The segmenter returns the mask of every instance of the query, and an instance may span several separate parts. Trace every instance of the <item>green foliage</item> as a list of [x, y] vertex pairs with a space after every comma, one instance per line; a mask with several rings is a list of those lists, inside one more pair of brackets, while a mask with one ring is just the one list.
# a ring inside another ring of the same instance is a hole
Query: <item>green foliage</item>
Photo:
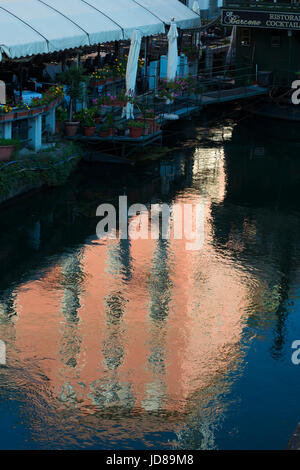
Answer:
[[77, 164], [80, 158], [80, 150], [72, 144], [60, 155], [44, 155], [38, 154], [22, 159], [10, 164], [4, 163], [0, 163], [0, 199], [9, 196], [12, 192], [22, 188], [38, 187], [43, 185], [50, 186], [55, 186], [63, 184], [66, 182], [71, 172]]
[[74, 115], [74, 119], [78, 120], [84, 128], [85, 127], [93, 127], [95, 126], [95, 122], [94, 120], [97, 110], [95, 107], [91, 107], [93, 108], [88, 108], [83, 110], [79, 112]]
[[128, 127], [135, 128], [144, 128], [145, 126], [144, 122], [140, 121], [134, 121], [132, 120], [128, 122]]
[[66, 94], [70, 97], [69, 114], [69, 120], [72, 120], [73, 109], [76, 108], [76, 103], [79, 99], [79, 101], [83, 101], [85, 89], [84, 84], [89, 80], [85, 73], [85, 69], [81, 67], [74, 66], [59, 74], [58, 77], [59, 82], [66, 86]]
[[59, 122], [64, 122], [66, 121], [68, 116], [67, 115], [67, 110], [62, 107], [63, 106], [58, 106], [56, 109], [56, 120]]
[[17, 149], [15, 150], [19, 150], [21, 143], [19, 139], [8, 139], [0, 138], [0, 146], [13, 146]]
[[112, 113], [108, 113], [106, 117], [107, 121], [107, 124], [109, 128], [113, 127], [114, 125], [114, 118]]

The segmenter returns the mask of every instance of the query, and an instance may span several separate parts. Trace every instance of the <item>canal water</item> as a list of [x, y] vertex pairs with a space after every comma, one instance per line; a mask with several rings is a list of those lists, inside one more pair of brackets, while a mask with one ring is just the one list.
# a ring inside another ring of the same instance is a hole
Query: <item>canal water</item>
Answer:
[[[141, 162], [134, 167], [101, 166], [82, 166], [66, 186], [33, 195], [1, 210], [0, 257], [0, 338], [6, 345], [6, 365], [0, 367], [0, 448], [8, 449], [284, 449], [300, 418], [300, 366], [293, 359], [292, 343], [300, 338], [300, 220], [299, 203], [300, 159], [299, 129], [296, 125], [267, 122], [242, 116], [217, 122], [215, 117], [207, 116], [195, 122], [187, 122], [168, 156]], [[119, 195], [126, 195], [129, 204], [142, 203], [148, 208], [154, 203], [201, 204], [204, 216], [204, 242], [200, 250], [187, 250], [185, 240], [163, 239], [98, 239], [96, 235], [96, 208], [103, 203], [118, 205]]]

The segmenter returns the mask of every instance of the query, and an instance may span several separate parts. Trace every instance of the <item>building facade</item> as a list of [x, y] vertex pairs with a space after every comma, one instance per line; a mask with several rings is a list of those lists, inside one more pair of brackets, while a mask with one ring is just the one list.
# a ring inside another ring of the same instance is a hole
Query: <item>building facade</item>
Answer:
[[269, 72], [264, 75], [267, 84], [290, 86], [291, 82], [297, 78], [297, 74], [300, 70], [300, 3], [291, 1], [280, 0], [280, 3], [261, 0], [225, 0], [222, 10], [221, 21], [224, 26], [235, 27], [235, 40], [236, 46], [235, 65], [238, 70], [249, 70], [246, 75], [249, 80], [256, 78], [262, 76], [261, 72]]

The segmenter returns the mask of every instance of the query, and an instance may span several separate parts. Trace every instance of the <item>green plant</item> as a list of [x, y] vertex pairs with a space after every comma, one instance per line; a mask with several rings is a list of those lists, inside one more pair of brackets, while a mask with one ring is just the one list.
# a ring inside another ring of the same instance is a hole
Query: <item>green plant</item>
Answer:
[[95, 125], [94, 117], [90, 114], [85, 114], [81, 122], [81, 125], [84, 127], [94, 127]]
[[72, 121], [73, 113], [73, 109], [76, 109], [76, 105], [77, 101], [82, 101], [84, 97], [85, 89], [84, 84], [88, 81], [88, 77], [85, 74], [85, 69], [81, 67], [74, 66], [58, 75], [58, 79], [62, 84], [66, 85], [66, 94], [70, 97], [69, 110], [69, 120]]
[[58, 122], [62, 122], [66, 121], [68, 116], [67, 114], [67, 110], [61, 106], [58, 106], [56, 109], [56, 121]]
[[127, 98], [126, 90], [120, 90], [117, 95], [116, 99], [119, 101], [126, 102], [128, 101], [128, 96]]
[[128, 126], [128, 127], [135, 128], [144, 128], [145, 126], [143, 122], [141, 121], [136, 121], [132, 120], [127, 122]]
[[114, 127], [114, 118], [112, 114], [110, 113], [108, 113], [106, 117], [107, 121], [107, 124], [109, 128]]
[[150, 109], [147, 109], [142, 112], [142, 116], [145, 118], [153, 119], [155, 118], [155, 114], [154, 110]]

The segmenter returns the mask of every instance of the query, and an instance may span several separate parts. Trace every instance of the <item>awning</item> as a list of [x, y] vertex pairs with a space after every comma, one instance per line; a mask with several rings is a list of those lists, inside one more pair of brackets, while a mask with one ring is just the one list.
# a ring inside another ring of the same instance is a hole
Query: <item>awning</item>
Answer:
[[201, 27], [201, 21], [199, 15], [195, 14], [190, 8], [188, 8], [182, 3], [177, 0], [136, 0], [139, 4], [146, 8], [153, 14], [167, 25], [171, 25], [171, 19], [174, 18], [177, 26], [182, 29], [195, 29]]
[[81, 47], [130, 38], [134, 29], [138, 29], [142, 36], [150, 36], [165, 33], [165, 25], [170, 24], [171, 18], [175, 18], [177, 25], [182, 28], [193, 28], [199, 26], [200, 20], [198, 16], [177, 0], [0, 0], [0, 52], [4, 52], [9, 58], [17, 58]]

